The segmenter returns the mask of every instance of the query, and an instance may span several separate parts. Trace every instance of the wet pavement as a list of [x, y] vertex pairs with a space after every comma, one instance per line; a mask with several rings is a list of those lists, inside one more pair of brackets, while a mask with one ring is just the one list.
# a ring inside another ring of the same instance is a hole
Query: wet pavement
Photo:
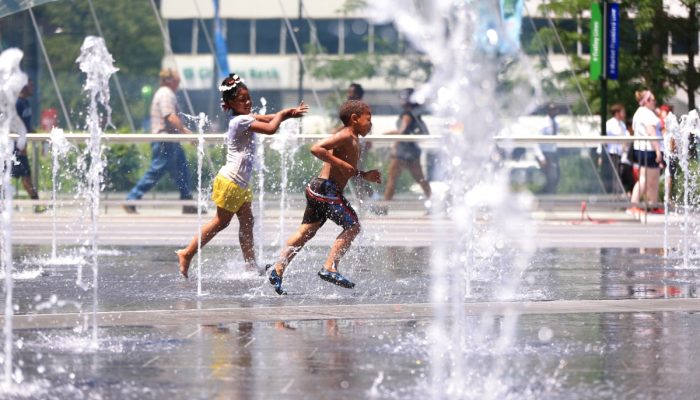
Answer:
[[[78, 248], [59, 247], [60, 265], [49, 262], [49, 246], [15, 246], [15, 343], [16, 389], [0, 391], [1, 398], [80, 398], [265, 399], [273, 397], [299, 399], [427, 398], [431, 392], [430, 367], [432, 308], [430, 301], [430, 248], [356, 246], [346, 255], [341, 270], [358, 284], [354, 291], [336, 287], [320, 280], [316, 275], [328, 248], [312, 246], [299, 254], [284, 279], [289, 296], [277, 296], [264, 278], [243, 268], [238, 248], [214, 246], [203, 251], [202, 296], [197, 295], [196, 263], [187, 283], [179, 277], [172, 247], [103, 247], [99, 253], [98, 307], [100, 324], [97, 347], [91, 342], [92, 278], [90, 259]], [[700, 325], [696, 283], [698, 270], [681, 267], [682, 259], [663, 257], [657, 249], [546, 248], [538, 250], [524, 274], [517, 303], [498, 302], [488, 275], [476, 276], [465, 309], [466, 344], [460, 350], [470, 381], [498, 381], [505, 389], [501, 398], [694, 398], [700, 387], [693, 362], [700, 352], [693, 338]], [[519, 312], [511, 347], [497, 351], [498, 331], [507, 329], [499, 313]], [[477, 386], [453, 398], [484, 398], [489, 393], [488, 386]], [[483, 334], [485, 314], [495, 314], [492, 334]], [[266, 248], [264, 259], [274, 259], [278, 249]], [[79, 267], [84, 287], [76, 285]], [[46, 317], [32, 319], [38, 312]]]
[[[311, 321], [245, 322], [203, 325], [196, 324], [101, 328], [98, 348], [90, 348], [88, 335], [72, 329], [18, 330], [16, 339], [23, 344], [14, 356], [22, 362], [24, 392], [32, 398], [90, 398], [253, 399], [282, 398], [360, 399], [375, 398], [426, 398], [430, 392], [428, 320], [327, 319]], [[466, 340], [473, 344], [462, 350], [470, 380], [491, 376], [497, 359], [506, 359], [508, 364], [499, 371], [498, 377], [507, 388], [507, 398], [676, 398], [694, 398], [700, 388], [694, 364], [700, 352], [692, 338], [700, 326], [700, 318], [695, 313], [628, 313], [533, 315], [520, 316], [514, 344], [503, 354], [492, 351], [495, 339]], [[462, 398], [484, 398], [479, 387], [466, 394]], [[467, 320], [468, 324], [477, 322], [474, 317]]]
[[[266, 280], [254, 271], [245, 270], [239, 248], [229, 247], [207, 247], [202, 254], [202, 296], [197, 296], [197, 264], [194, 258], [189, 281], [182, 280], [177, 273], [177, 261], [172, 247], [113, 247], [100, 249], [99, 257], [99, 311], [112, 311], [154, 309], [159, 310], [228, 307], [248, 307], [290, 305], [398, 304], [429, 302], [431, 249], [422, 247], [358, 247], [349, 250], [340, 267], [342, 272], [358, 284], [353, 291], [328, 284], [316, 276], [329, 250], [324, 247], [310, 247], [303, 250], [289, 267], [283, 282], [289, 295], [279, 297]], [[695, 267], [681, 268], [682, 260], [662, 257], [657, 249], [539, 249], [523, 275], [518, 300], [570, 300], [696, 297], [699, 272]], [[18, 312], [73, 312], [92, 309], [92, 268], [89, 258], [77, 248], [62, 248], [58, 255], [66, 265], [50, 265], [50, 248], [43, 246], [17, 246], [14, 254], [16, 261], [14, 298], [19, 307]], [[472, 301], [494, 301], [490, 275], [475, 275], [472, 284]], [[274, 260], [278, 249], [268, 248], [261, 259]], [[75, 284], [81, 273], [84, 289]]]

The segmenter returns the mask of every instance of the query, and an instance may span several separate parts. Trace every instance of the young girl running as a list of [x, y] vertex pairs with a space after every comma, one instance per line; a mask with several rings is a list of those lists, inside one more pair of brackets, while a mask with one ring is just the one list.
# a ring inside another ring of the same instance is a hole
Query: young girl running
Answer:
[[[257, 269], [253, 233], [254, 218], [251, 205], [253, 194], [249, 186], [254, 162], [255, 148], [254, 133], [273, 135], [277, 130], [283, 120], [302, 117], [309, 109], [303, 102], [296, 108], [284, 109], [275, 114], [267, 115], [253, 115], [251, 111], [252, 103], [248, 89], [241, 78], [231, 73], [222, 83], [219, 89], [222, 93], [221, 107], [225, 111], [231, 111], [232, 116], [229, 122], [226, 142], [227, 150], [226, 164], [220, 169], [213, 183], [212, 199], [217, 206], [216, 215], [201, 230], [201, 247], [205, 246], [216, 234], [228, 226], [235, 214], [239, 219], [239, 243], [247, 266]], [[195, 236], [187, 247], [176, 251], [179, 261], [179, 273], [187, 279], [190, 263], [198, 248], [198, 236]]]

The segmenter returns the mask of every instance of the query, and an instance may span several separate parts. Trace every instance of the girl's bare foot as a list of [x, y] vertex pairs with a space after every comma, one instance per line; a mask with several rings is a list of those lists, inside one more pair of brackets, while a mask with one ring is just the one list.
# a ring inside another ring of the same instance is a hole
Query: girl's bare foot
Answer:
[[185, 249], [181, 249], [174, 252], [177, 254], [179, 263], [179, 271], [180, 275], [186, 279], [188, 279], [188, 272], [192, 256], [188, 256]]

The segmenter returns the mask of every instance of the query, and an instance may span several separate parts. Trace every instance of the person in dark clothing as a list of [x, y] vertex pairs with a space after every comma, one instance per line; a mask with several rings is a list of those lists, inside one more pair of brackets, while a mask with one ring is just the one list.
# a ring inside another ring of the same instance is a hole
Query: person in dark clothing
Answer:
[[[27, 154], [26, 143], [26, 137], [20, 133], [20, 139], [15, 142], [15, 146], [13, 152], [14, 162], [11, 171], [11, 177], [20, 179], [24, 188], [31, 199], [35, 200], [39, 199], [38, 193], [32, 182], [31, 175], [31, 170]], [[29, 99], [33, 94], [34, 89], [32, 81], [30, 79], [21, 91], [16, 103], [16, 110], [17, 114], [22, 121], [27, 133], [34, 132], [31, 124], [32, 112], [31, 104]], [[33, 207], [35, 212], [42, 212], [47, 209], [43, 206], [37, 206]]]
[[[396, 182], [403, 169], [407, 169], [411, 174], [414, 179], [421, 187], [427, 199], [431, 197], [431, 188], [429, 182], [425, 179], [420, 162], [421, 150], [417, 143], [413, 142], [398, 142], [394, 144], [391, 153], [391, 159], [388, 171], [387, 183], [384, 194], [384, 200], [392, 200], [394, 195]], [[405, 89], [400, 94], [403, 110], [397, 123], [397, 130], [386, 132], [386, 134], [415, 135], [423, 135], [428, 134], [427, 127], [423, 121], [419, 112], [419, 105], [411, 100], [414, 89]]]

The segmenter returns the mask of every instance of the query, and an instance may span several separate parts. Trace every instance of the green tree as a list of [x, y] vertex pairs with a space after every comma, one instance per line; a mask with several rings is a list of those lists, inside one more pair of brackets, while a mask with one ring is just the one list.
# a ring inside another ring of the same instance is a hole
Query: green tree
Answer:
[[[688, 18], [670, 17], [661, 0], [625, 0], [620, 2], [622, 22], [620, 28], [619, 76], [617, 81], [609, 81], [608, 104], [624, 103], [629, 111], [636, 109], [637, 104], [633, 94], [635, 90], [647, 88], [653, 91], [660, 103], [672, 96], [676, 89], [681, 88], [687, 91], [689, 107], [695, 108], [694, 94], [698, 88], [698, 72], [694, 65], [694, 57], [697, 50], [698, 25], [697, 16], [699, 0], [681, 0], [689, 12]], [[576, 86], [578, 81], [591, 108], [594, 112], [600, 109], [600, 82], [589, 80], [588, 59], [580, 57], [573, 50], [577, 41], [588, 43], [588, 20], [583, 18], [584, 12], [590, 9], [591, 0], [553, 0], [540, 5], [540, 12], [544, 15], [552, 14], [556, 17], [551, 26], [540, 29], [529, 45], [530, 49], [543, 46], [565, 47], [572, 63], [572, 70], [556, 74], [553, 78], [568, 90], [577, 90]], [[675, 65], [665, 62], [663, 58], [668, 44], [667, 40], [669, 31], [673, 35], [674, 43], [682, 44], [688, 51], [688, 62]], [[561, 29], [564, 20], [573, 20], [580, 29], [576, 31], [565, 31]], [[575, 112], [581, 113], [586, 111], [582, 100], [575, 108]], [[551, 83], [549, 88], [557, 86]]]
[[[698, 18], [700, 0], [680, 0], [679, 2], [688, 14], [687, 18], [671, 17], [663, 8], [659, 9], [659, 5], [654, 2], [655, 10], [660, 12], [651, 18], [647, 13], [641, 16], [643, 22], [652, 27], [657, 23], [667, 28], [671, 35], [673, 45], [685, 50], [687, 57], [687, 61], [677, 64], [670, 64], [668, 74], [670, 83], [674, 86], [683, 89], [687, 94], [688, 108], [696, 109], [695, 95], [700, 85], [700, 74], [695, 65], [695, 57], [698, 51], [698, 36], [700, 29]], [[660, 34], [664, 34], [663, 29], [656, 29]], [[644, 0], [639, 3], [652, 2], [649, 0]]]
[[[148, 106], [141, 95], [141, 87], [146, 84], [157, 85], [157, 76], [164, 50], [160, 33], [156, 19], [149, 2], [140, 0], [92, 0], [109, 51], [113, 55], [128, 106], [137, 126]], [[84, 123], [78, 119], [79, 113], [86, 107], [87, 99], [81, 90], [85, 77], [79, 71], [75, 62], [85, 35], [99, 35], [96, 26], [92, 18], [87, 1], [63, 1], [44, 5], [34, 8], [42, 32], [49, 58], [55, 72], [61, 92], [76, 129]], [[60, 110], [57, 97], [45, 66], [39, 83], [42, 96], [42, 108], [53, 107]], [[120, 130], [128, 129], [125, 112], [116, 94], [114, 78], [111, 82], [113, 124]]]
[[[393, 87], [399, 79], [407, 79], [417, 84], [427, 81], [431, 71], [431, 65], [427, 58], [412, 49], [406, 42], [395, 43], [375, 36], [371, 38], [369, 34], [364, 37], [365, 42], [374, 41], [374, 52], [362, 52], [355, 54], [347, 54], [340, 56], [328, 56], [323, 49], [312, 43], [305, 46], [305, 56], [311, 75], [317, 79], [330, 81], [334, 88], [335, 95], [330, 98], [329, 109], [335, 109], [344, 99], [345, 90], [351, 82], [374, 78], [381, 78], [387, 81]], [[366, 0], [346, 0], [342, 7], [337, 11], [339, 15], [348, 15], [367, 6]]]

